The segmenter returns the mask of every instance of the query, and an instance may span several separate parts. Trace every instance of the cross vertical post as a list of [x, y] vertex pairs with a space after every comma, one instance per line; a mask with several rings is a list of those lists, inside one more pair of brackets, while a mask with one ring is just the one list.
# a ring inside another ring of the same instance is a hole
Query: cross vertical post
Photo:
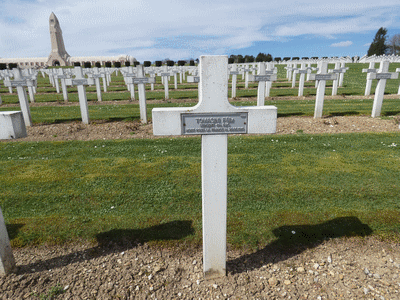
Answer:
[[227, 197], [227, 134], [264, 133], [276, 133], [277, 108], [273, 106], [260, 106], [240, 107], [232, 106], [228, 100], [228, 56], [200, 56], [199, 103], [193, 107], [156, 108], [152, 109], [153, 131], [154, 135], [202, 135], [202, 176], [203, 242], [203, 266], [204, 276], [208, 279], [226, 275], [226, 239]]
[[12, 251], [4, 219], [2, 212], [0, 207], [0, 276], [4, 276], [14, 271], [16, 267], [15, 260]]

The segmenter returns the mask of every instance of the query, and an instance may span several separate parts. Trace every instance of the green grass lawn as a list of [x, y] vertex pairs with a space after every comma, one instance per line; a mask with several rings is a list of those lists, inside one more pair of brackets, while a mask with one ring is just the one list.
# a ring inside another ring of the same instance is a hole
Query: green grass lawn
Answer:
[[[201, 241], [201, 200], [200, 137], [189, 138], [115, 141], [27, 142], [0, 143], [0, 204], [7, 222], [7, 228], [14, 246], [107, 239], [132, 239], [165, 245], [199, 245]], [[262, 247], [274, 241], [295, 245], [331, 237], [374, 234], [380, 237], [399, 239], [400, 203], [398, 199], [400, 187], [400, 133], [366, 134], [233, 136], [229, 138], [228, 205], [228, 243], [234, 247]], [[130, 99], [130, 95], [121, 76], [114, 78], [109, 88], [110, 93], [103, 93], [103, 99], [114, 103], [89, 105], [90, 120], [139, 120], [139, 107], [137, 102], [122, 105], [117, 101]], [[286, 79], [284, 65], [278, 65], [278, 81], [274, 83], [271, 92], [272, 100], [266, 101], [266, 105], [277, 105], [279, 117], [294, 116], [313, 116], [315, 99], [282, 100], [281, 96], [297, 96], [297, 87], [293, 89]], [[197, 85], [185, 84], [174, 90], [170, 82], [170, 98], [175, 99], [190, 99], [187, 104], [170, 101], [161, 104], [153, 102], [164, 98], [163, 86], [158, 81], [153, 92], [147, 85], [147, 112], [150, 119], [153, 107], [194, 106], [198, 101]], [[324, 116], [371, 115], [373, 99], [348, 99], [339, 97], [324, 102]], [[79, 106], [31, 106], [33, 123], [56, 123], [81, 120]], [[349, 64], [343, 88], [339, 88], [338, 95], [364, 95], [366, 75], [360, 71], [369, 64]], [[39, 76], [37, 102], [63, 103], [62, 94], [57, 94], [46, 78]], [[233, 103], [236, 105], [256, 105], [257, 84], [251, 83], [249, 89], [244, 89], [244, 82], [239, 75], [237, 98], [254, 98]], [[400, 115], [398, 99], [384, 99], [382, 110], [382, 117]], [[16, 94], [9, 94], [7, 89], [1, 86], [0, 91], [3, 103], [19, 103]], [[388, 80], [386, 94], [397, 94], [399, 80]], [[307, 82], [304, 94], [312, 96], [316, 93], [314, 82]], [[94, 87], [89, 87], [87, 95], [90, 102], [97, 102]], [[76, 88], [69, 88], [70, 102], [78, 102]], [[330, 95], [332, 82], [327, 83], [326, 95]], [[16, 107], [1, 107], [1, 110], [16, 110]], [[390, 64], [391, 72], [400, 64]], [[373, 94], [377, 82], [372, 87]]]
[[[201, 244], [201, 178], [200, 137], [188, 138], [167, 138], [151, 140], [44, 142], [16, 142], [0, 144], [0, 202], [11, 238], [13, 246], [47, 243], [60, 243], [84, 240], [94, 241], [105, 233], [114, 232], [115, 236], [108, 238], [115, 239], [128, 234], [129, 238], [148, 241], [152, 244], [197, 245]], [[346, 236], [373, 234], [382, 237], [398, 238], [400, 229], [400, 179], [399, 175], [400, 133], [365, 134], [236, 136], [229, 138], [228, 179], [228, 243], [234, 247], [262, 247], [285, 234], [285, 230], [302, 232], [295, 243], [308, 243], [310, 236], [335, 236], [339, 232]], [[180, 222], [191, 225], [191, 233], [176, 241], [169, 241], [169, 232]], [[144, 235], [149, 229], [168, 223], [165, 240], [161, 237], [152, 239]], [[292, 241], [295, 236], [290, 235], [285, 241]]]

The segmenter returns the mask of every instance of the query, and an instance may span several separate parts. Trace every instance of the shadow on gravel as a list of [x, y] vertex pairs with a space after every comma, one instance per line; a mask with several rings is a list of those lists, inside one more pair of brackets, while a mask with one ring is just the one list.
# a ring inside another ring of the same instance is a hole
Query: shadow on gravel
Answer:
[[86, 261], [113, 253], [117, 253], [131, 249], [141, 244], [152, 241], [158, 241], [179, 240], [189, 235], [194, 234], [194, 230], [192, 225], [192, 221], [174, 221], [142, 229], [116, 229], [101, 233], [96, 236], [98, 243], [95, 247], [42, 261], [38, 261], [27, 265], [18, 266], [17, 274], [22, 274], [33, 273], [63, 267], [75, 263]]
[[319, 245], [324, 241], [336, 238], [357, 236], [364, 237], [370, 235], [373, 231], [368, 225], [364, 224], [356, 217], [341, 217], [316, 225], [302, 225], [284, 226], [274, 229], [273, 232], [277, 239], [264, 248], [253, 253], [244, 255], [236, 259], [231, 260], [227, 262], [227, 272], [233, 274], [240, 273], [260, 268], [269, 263], [274, 263], [286, 260], [291, 257], [297, 255], [310, 248], [313, 248]]

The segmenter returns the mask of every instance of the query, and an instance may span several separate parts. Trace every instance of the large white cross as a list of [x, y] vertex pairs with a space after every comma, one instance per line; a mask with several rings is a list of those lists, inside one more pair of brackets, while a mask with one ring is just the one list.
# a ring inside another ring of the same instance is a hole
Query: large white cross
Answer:
[[153, 131], [154, 135], [189, 135], [198, 134], [202, 135], [202, 208], [203, 230], [203, 270], [206, 278], [220, 277], [226, 275], [226, 228], [227, 206], [227, 134], [263, 133], [276, 133], [277, 108], [273, 106], [267, 106], [235, 107], [228, 102], [228, 56], [200, 56], [199, 102], [195, 107], [156, 108], [152, 109]]

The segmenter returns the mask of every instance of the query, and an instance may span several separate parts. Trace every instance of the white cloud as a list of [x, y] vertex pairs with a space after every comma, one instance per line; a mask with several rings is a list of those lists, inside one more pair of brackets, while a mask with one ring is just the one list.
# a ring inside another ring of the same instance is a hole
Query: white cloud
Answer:
[[333, 47], [347, 47], [352, 45], [354, 43], [351, 41], [341, 41], [343, 42], [334, 43], [329, 46]]
[[[278, 43], [284, 41], [289, 42], [295, 37], [310, 36], [314, 39], [344, 39], [339, 35], [364, 33], [377, 30], [381, 27], [397, 27], [400, 5], [398, 0], [388, 0], [383, 3], [371, 0], [353, 2], [338, 0], [333, 3], [325, 3], [318, 0], [305, 0], [300, 3], [295, 0], [285, 0], [266, 4], [265, 0], [226, 0], [212, 1], [176, 0], [172, 1], [118, 0], [65, 1], [57, 0], [2, 0], [0, 15], [0, 53], [1, 57], [46, 56], [50, 53], [50, 41], [48, 23], [49, 15], [53, 10], [60, 22], [67, 50], [71, 56], [126, 54], [143, 57], [147, 54], [146, 61], [169, 55], [172, 60], [174, 51], [180, 55], [194, 56], [198, 53], [220, 53], [252, 47], [259, 42], [274, 41]], [[346, 45], [326, 41], [325, 47], [345, 47]], [[174, 40], [174, 44], [167, 44], [167, 39]], [[24, 20], [13, 23], [9, 20]], [[271, 51], [265, 48], [264, 52]]]

